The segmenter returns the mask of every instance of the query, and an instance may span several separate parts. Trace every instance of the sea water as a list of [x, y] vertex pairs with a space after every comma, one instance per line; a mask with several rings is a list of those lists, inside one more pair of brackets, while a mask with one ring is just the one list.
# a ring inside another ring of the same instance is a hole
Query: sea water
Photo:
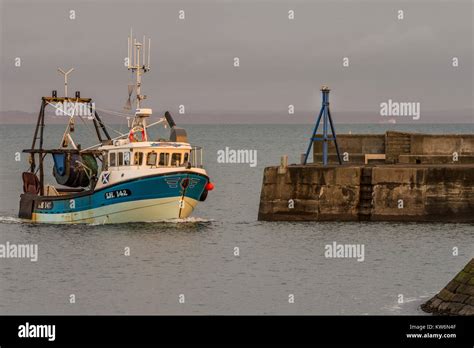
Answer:
[[[14, 161], [21, 150], [31, 146], [34, 125], [3, 125], [1, 129], [0, 214], [0, 244], [37, 245], [37, 261], [32, 263], [30, 258], [0, 258], [0, 314], [385, 314], [422, 314], [418, 306], [446, 285], [474, 254], [474, 224], [369, 222], [257, 222], [259, 199], [264, 166], [279, 164], [281, 155], [289, 155], [289, 163], [297, 163], [306, 148], [313, 125], [185, 125], [191, 143], [203, 146], [205, 164], [215, 188], [188, 219], [171, 221], [114, 225], [36, 225], [20, 222], [16, 217], [22, 185], [20, 173], [28, 168], [27, 155], [20, 155], [22, 162]], [[339, 133], [382, 133], [385, 129], [437, 133], [473, 133], [474, 125], [396, 125], [335, 125]], [[218, 161], [218, 152], [227, 148], [237, 150], [256, 151], [258, 160], [255, 167], [245, 163]], [[353, 257], [325, 257], [326, 245], [363, 245], [363, 262]], [[54, 125], [48, 128], [47, 146], [57, 147], [64, 130], [63, 126]], [[88, 139], [83, 146], [92, 144], [93, 130], [85, 128], [83, 136]], [[50, 165], [46, 171], [48, 180], [52, 182]]]

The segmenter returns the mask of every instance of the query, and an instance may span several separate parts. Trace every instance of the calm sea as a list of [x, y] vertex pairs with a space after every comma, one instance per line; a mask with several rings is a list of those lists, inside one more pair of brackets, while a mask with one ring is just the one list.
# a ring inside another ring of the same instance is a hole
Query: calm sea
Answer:
[[[15, 161], [15, 153], [31, 145], [33, 126], [1, 125], [0, 220], [0, 243], [37, 243], [39, 255], [37, 263], [26, 259], [0, 259], [0, 314], [308, 314], [422, 314], [418, 306], [446, 285], [474, 254], [474, 226], [470, 224], [374, 223], [314, 223], [257, 222], [257, 217], [261, 182], [264, 166], [279, 164], [280, 155], [287, 154], [291, 163], [298, 162], [301, 153], [305, 151], [312, 125], [190, 125], [186, 127], [191, 142], [204, 147], [205, 164], [216, 187], [188, 220], [166, 223], [146, 223], [115, 225], [87, 225], [57, 226], [20, 223], [16, 218], [21, 187], [21, 172], [28, 167], [26, 156], [19, 162]], [[337, 132], [377, 133], [387, 129], [440, 133], [474, 133], [474, 125], [337, 125]], [[324, 245], [334, 243], [365, 244], [365, 259], [362, 263], [354, 259], [325, 259]], [[227, 147], [231, 149], [258, 150], [258, 165], [252, 168], [247, 164], [217, 164], [217, 151]], [[47, 141], [49, 146], [58, 146], [63, 127], [51, 126]], [[84, 128], [84, 135], [90, 142], [92, 129]], [[124, 251], [128, 246], [131, 254], [125, 257]], [[453, 248], [458, 248], [458, 256], [453, 256]], [[294, 295], [294, 303], [289, 303], [289, 295]], [[233, 255], [237, 246], [240, 256]], [[76, 303], [70, 303], [72, 293]]]

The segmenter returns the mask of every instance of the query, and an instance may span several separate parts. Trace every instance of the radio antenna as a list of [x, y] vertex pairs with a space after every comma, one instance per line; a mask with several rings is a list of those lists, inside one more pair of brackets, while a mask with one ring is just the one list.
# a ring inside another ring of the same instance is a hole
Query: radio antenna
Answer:
[[[137, 39], [133, 37], [133, 31], [131, 28], [130, 35], [128, 39], [128, 64], [127, 69], [132, 71], [132, 73], [136, 73], [135, 87], [134, 89], [136, 93], [136, 109], [139, 109], [142, 100], [146, 99], [146, 96], [141, 94], [141, 76], [150, 70], [150, 55], [151, 41], [149, 38], [148, 45], [148, 52], [146, 52], [146, 38], [147, 37], [143, 36], [143, 42], [138, 41]], [[145, 54], [148, 53], [148, 56]]]
[[62, 68], [58, 68], [58, 71], [62, 74], [64, 75], [64, 83], [65, 93], [64, 95], [67, 99], [68, 89], [68, 76], [73, 70], [74, 72], [74, 68], [69, 69], [66, 73]]

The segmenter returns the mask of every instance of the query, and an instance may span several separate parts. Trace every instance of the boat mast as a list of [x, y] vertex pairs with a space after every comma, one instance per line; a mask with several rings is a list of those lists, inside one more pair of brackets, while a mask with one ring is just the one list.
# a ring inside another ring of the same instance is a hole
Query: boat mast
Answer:
[[150, 115], [144, 115], [140, 113], [141, 105], [141, 101], [146, 99], [146, 95], [141, 95], [141, 83], [142, 75], [150, 70], [150, 53], [151, 39], [148, 39], [148, 56], [146, 56], [146, 39], [143, 35], [143, 42], [139, 42], [136, 38], [133, 37], [133, 31], [131, 30], [128, 40], [128, 59], [127, 57], [128, 64], [127, 69], [136, 74], [135, 85], [134, 87], [136, 95], [136, 110], [135, 117], [132, 123], [132, 128], [136, 126], [140, 126], [146, 129], [146, 118]]

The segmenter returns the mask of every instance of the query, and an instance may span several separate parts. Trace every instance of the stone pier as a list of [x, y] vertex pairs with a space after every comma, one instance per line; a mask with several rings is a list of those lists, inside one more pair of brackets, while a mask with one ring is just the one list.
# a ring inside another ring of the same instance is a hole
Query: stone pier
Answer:
[[[388, 132], [384, 135], [348, 135], [338, 136], [339, 144], [344, 161], [343, 165], [331, 164], [336, 158], [334, 148], [330, 147], [330, 165], [325, 167], [317, 164], [299, 165], [288, 165], [283, 162], [279, 167], [267, 167], [264, 171], [258, 218], [262, 220], [276, 220], [355, 221], [359, 220], [374, 221], [428, 221], [469, 222], [474, 221], [474, 135], [428, 135], [393, 132]], [[321, 156], [321, 144], [317, 141], [314, 148], [314, 160], [318, 161]]]

